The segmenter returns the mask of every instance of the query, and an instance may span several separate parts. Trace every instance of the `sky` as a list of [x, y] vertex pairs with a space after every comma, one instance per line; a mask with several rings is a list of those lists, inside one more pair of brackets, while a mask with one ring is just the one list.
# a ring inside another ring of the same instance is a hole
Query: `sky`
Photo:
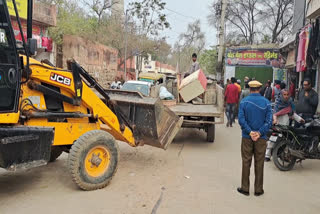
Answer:
[[[167, 18], [172, 28], [166, 30], [161, 33], [161, 36], [167, 36], [167, 41], [170, 45], [174, 45], [178, 40], [179, 35], [187, 31], [188, 23], [193, 22], [197, 19], [200, 19], [202, 32], [204, 32], [206, 37], [206, 46], [207, 48], [213, 45], [216, 45], [217, 41], [217, 34], [215, 29], [208, 24], [207, 17], [210, 13], [209, 8], [210, 3], [214, 0], [197, 0], [199, 1], [191, 0], [162, 0], [167, 3], [165, 13], [167, 14]], [[125, 5], [126, 5], [133, 0], [125, 0]]]

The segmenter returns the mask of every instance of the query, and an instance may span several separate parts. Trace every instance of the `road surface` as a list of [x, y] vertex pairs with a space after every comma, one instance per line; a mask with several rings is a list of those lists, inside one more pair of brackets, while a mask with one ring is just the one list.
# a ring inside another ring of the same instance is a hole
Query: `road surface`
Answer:
[[35, 214], [39, 213], [54, 214], [60, 213], [95, 214], [213, 214], [227, 213], [231, 214], [270, 213], [311, 214], [320, 212], [320, 161], [305, 161], [290, 172], [280, 172], [272, 162], [266, 164], [265, 171], [265, 195], [258, 198], [253, 195], [252, 188], [250, 197], [243, 196], [237, 193], [236, 189], [240, 183], [241, 166], [240, 147], [240, 130], [239, 125], [228, 129], [221, 125], [217, 127], [216, 142], [211, 144], [205, 142], [205, 133], [197, 130], [184, 129], [179, 133], [174, 142], [166, 152], [152, 147], [132, 148], [124, 144], [120, 144], [121, 156], [118, 170], [110, 185], [105, 189], [89, 192], [79, 190], [71, 180], [67, 166], [67, 154], [62, 155], [57, 161], [46, 166], [21, 172], [11, 173], [0, 169], [0, 214]]

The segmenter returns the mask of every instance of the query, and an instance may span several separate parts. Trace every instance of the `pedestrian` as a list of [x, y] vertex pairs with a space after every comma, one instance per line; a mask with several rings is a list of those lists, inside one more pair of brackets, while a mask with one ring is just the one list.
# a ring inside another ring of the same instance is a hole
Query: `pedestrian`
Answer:
[[249, 83], [249, 79], [250, 81], [249, 77], [246, 76], [244, 79], [244, 83]]
[[[239, 99], [240, 101], [241, 91], [242, 91], [241, 86], [241, 81], [239, 78], [235, 84], [238, 88], [238, 90], [239, 94], [238, 92]], [[235, 119], [238, 118], [238, 112], [239, 106], [239, 102], [238, 102], [235, 109], [234, 120], [233, 122], [235, 122]]]
[[250, 95], [250, 88], [248, 82], [247, 84], [246, 82], [245, 87], [242, 91], [240, 97], [240, 103], [241, 101], [241, 100]]
[[[280, 89], [281, 91], [280, 92], [285, 89], [286, 89], [286, 83], [283, 81], [281, 81], [280, 85]], [[281, 92], [280, 95], [278, 96], [281, 96]]]
[[276, 80], [275, 79], [274, 86], [272, 93], [272, 102], [276, 102], [275, 101], [280, 95], [281, 90], [280, 86], [281, 82], [282, 81]]
[[318, 94], [313, 88], [312, 90], [311, 80], [309, 79], [305, 79], [303, 83], [303, 89], [299, 91], [298, 98], [298, 102], [296, 106], [296, 112], [305, 120], [312, 119], [316, 112], [318, 104]]
[[197, 60], [197, 55], [198, 54], [194, 53], [192, 55], [192, 63], [190, 67], [189, 72], [186, 73], [185, 76], [186, 77], [195, 72], [199, 70], [200, 69], [200, 65]]
[[262, 86], [259, 92], [261, 96], [264, 96], [265, 91], [267, 87], [266, 85], [267, 83], [263, 86]]
[[110, 87], [112, 89], [119, 89], [121, 84], [120, 80], [119, 82], [120, 78], [118, 76], [117, 78], [116, 76], [115, 81], [113, 81]]
[[231, 78], [231, 84], [228, 85], [225, 92], [225, 97], [226, 111], [227, 121], [228, 119], [226, 126], [229, 127], [229, 126], [232, 127], [232, 124], [234, 120], [235, 114], [235, 109], [237, 104], [239, 100], [239, 96], [238, 87], [234, 84], [236, 83], [236, 79], [235, 78]]
[[289, 87], [289, 95], [292, 99], [294, 102], [296, 93], [295, 83], [295, 79], [291, 79]]
[[272, 97], [272, 92], [271, 81], [268, 81], [266, 84], [266, 88], [264, 92], [263, 96], [270, 101], [271, 101]]
[[238, 88], [239, 94], [240, 95], [242, 89], [241, 88], [241, 80], [238, 79], [235, 84]]
[[244, 195], [249, 196], [249, 190], [250, 186], [249, 181], [250, 173], [250, 169], [252, 161], [252, 157], [254, 157], [255, 177], [254, 192], [255, 196], [260, 196], [264, 194], [263, 184], [264, 164], [265, 155], [267, 144], [267, 137], [266, 135], [268, 131], [272, 124], [272, 110], [270, 102], [262, 96], [261, 96], [259, 92], [261, 88], [262, 84], [256, 80], [249, 82], [250, 91], [250, 95], [243, 99], [240, 104], [239, 115], [239, 123], [241, 127], [242, 131], [242, 143], [241, 147], [242, 165], [242, 177], [241, 186], [236, 190], [240, 193]]

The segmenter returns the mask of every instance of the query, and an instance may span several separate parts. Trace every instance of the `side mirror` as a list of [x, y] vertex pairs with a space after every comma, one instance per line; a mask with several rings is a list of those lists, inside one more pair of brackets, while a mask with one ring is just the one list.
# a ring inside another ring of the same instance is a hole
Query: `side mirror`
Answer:
[[31, 55], [35, 55], [37, 50], [37, 40], [32, 38], [29, 38], [28, 41], [28, 45], [27, 43], [29, 54]]

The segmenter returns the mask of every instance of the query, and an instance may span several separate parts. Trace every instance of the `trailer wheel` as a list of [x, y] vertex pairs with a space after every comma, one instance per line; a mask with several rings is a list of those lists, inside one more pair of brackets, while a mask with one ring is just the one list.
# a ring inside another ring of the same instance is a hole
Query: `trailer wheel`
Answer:
[[208, 125], [207, 132], [207, 142], [214, 143], [215, 139], [215, 126], [213, 123], [212, 125]]
[[[214, 143], [215, 139], [215, 124], [211, 124], [207, 125], [206, 129], [207, 135], [207, 142]], [[213, 118], [208, 118], [207, 120], [211, 122], [214, 122], [215, 120], [214, 116]]]
[[117, 169], [119, 158], [118, 145], [114, 138], [108, 133], [104, 131], [98, 130], [93, 130], [95, 131], [90, 131], [81, 136], [73, 145], [70, 151], [68, 163], [70, 172], [71, 172], [72, 179], [81, 189], [89, 191], [103, 188], [107, 186], [113, 177]]
[[54, 147], [51, 147], [50, 159], [49, 162], [54, 162], [63, 152], [63, 151], [60, 147], [56, 146], [52, 146]]

